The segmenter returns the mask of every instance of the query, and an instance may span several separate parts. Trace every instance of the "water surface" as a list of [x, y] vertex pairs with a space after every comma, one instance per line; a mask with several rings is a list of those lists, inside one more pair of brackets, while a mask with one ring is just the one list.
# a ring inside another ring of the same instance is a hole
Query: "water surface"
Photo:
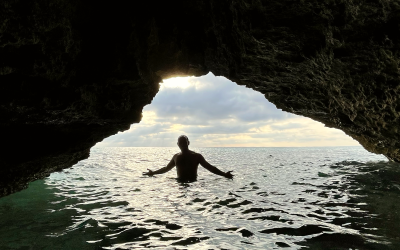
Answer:
[[93, 148], [90, 158], [80, 162], [72, 168], [53, 174], [48, 178], [31, 183], [28, 189], [1, 199], [0, 204], [0, 249], [236, 249], [400, 249], [399, 239], [400, 221], [399, 213], [400, 183], [399, 165], [390, 163], [382, 156], [369, 153], [359, 147], [335, 147], [331, 148], [196, 148], [191, 150], [202, 153], [209, 162], [224, 171], [233, 170], [236, 177], [232, 180], [215, 175], [200, 167], [198, 181], [184, 184], [177, 182], [175, 168], [166, 174], [153, 177], [143, 177], [142, 173], [148, 168], [155, 170], [166, 165], [178, 148]]

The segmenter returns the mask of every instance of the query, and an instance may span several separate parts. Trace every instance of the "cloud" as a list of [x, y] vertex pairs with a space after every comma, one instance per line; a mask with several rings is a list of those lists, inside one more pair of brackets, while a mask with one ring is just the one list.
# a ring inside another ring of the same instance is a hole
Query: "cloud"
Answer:
[[176, 138], [183, 133], [188, 135], [193, 145], [198, 147], [211, 146], [323, 146], [346, 145], [360, 145], [341, 131], [324, 127], [324, 125], [316, 121], [279, 110], [260, 93], [248, 88], [236, 84], [222, 77], [216, 77], [211, 74], [201, 77], [180, 78], [166, 80], [161, 85], [160, 90], [151, 104], [144, 108], [142, 121], [138, 124], [133, 124], [129, 130], [106, 139], [97, 146], [176, 146]]
[[149, 110], [156, 112], [159, 118], [164, 119], [168, 119], [179, 118], [179, 120], [186, 120], [189, 116], [192, 122], [199, 124], [198, 121], [202, 123], [207, 122], [234, 118], [239, 121], [245, 122], [266, 121], [284, 119], [293, 115], [291, 114], [277, 110], [274, 105], [268, 102], [262, 94], [243, 86], [239, 86], [222, 77], [216, 77], [210, 74], [200, 79], [193, 79], [189, 80], [190, 85], [185, 88], [170, 88], [162, 87], [153, 102]]

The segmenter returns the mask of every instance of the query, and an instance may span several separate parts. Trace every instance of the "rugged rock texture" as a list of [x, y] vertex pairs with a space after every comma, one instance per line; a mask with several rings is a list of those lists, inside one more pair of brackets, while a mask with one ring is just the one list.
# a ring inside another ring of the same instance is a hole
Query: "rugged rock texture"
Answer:
[[400, 6], [398, 1], [380, 0], [296, 0], [201, 0], [142, 1], [120, 1], [104, 4], [97, 1], [59, 0], [1, 0], [0, 5], [0, 121], [3, 148], [0, 163], [0, 197], [24, 188], [28, 182], [69, 166], [87, 157], [92, 146], [106, 137], [129, 128], [130, 124], [140, 121], [142, 107], [150, 102], [158, 90], [158, 83], [163, 79], [174, 76], [203, 75], [210, 71], [265, 94], [267, 99], [283, 110], [305, 116], [342, 130], [357, 140], [369, 151], [386, 155], [391, 160], [400, 161], [399, 125], [400, 101], [399, 55], [400, 51]]

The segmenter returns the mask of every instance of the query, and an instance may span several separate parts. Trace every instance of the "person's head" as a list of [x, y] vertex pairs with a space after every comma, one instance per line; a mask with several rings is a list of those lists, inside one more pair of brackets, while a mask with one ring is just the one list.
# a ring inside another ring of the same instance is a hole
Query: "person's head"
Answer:
[[184, 150], [188, 150], [188, 147], [190, 143], [188, 137], [186, 135], [182, 135], [178, 137], [178, 141], [177, 144], [182, 151]]

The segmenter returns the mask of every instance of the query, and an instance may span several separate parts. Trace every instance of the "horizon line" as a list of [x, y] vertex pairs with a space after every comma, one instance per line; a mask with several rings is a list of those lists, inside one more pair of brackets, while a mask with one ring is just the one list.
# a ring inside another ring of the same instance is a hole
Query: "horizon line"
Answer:
[[[364, 147], [360, 145], [345, 145], [343, 146], [193, 146], [191, 147], [198, 148], [306, 148], [325, 147]], [[121, 147], [119, 148], [139, 147], [162, 147], [164, 148], [168, 147], [169, 148], [174, 148], [178, 146], [99, 146], [102, 148], [116, 148]], [[92, 147], [96, 147], [96, 144], [95, 146]]]

